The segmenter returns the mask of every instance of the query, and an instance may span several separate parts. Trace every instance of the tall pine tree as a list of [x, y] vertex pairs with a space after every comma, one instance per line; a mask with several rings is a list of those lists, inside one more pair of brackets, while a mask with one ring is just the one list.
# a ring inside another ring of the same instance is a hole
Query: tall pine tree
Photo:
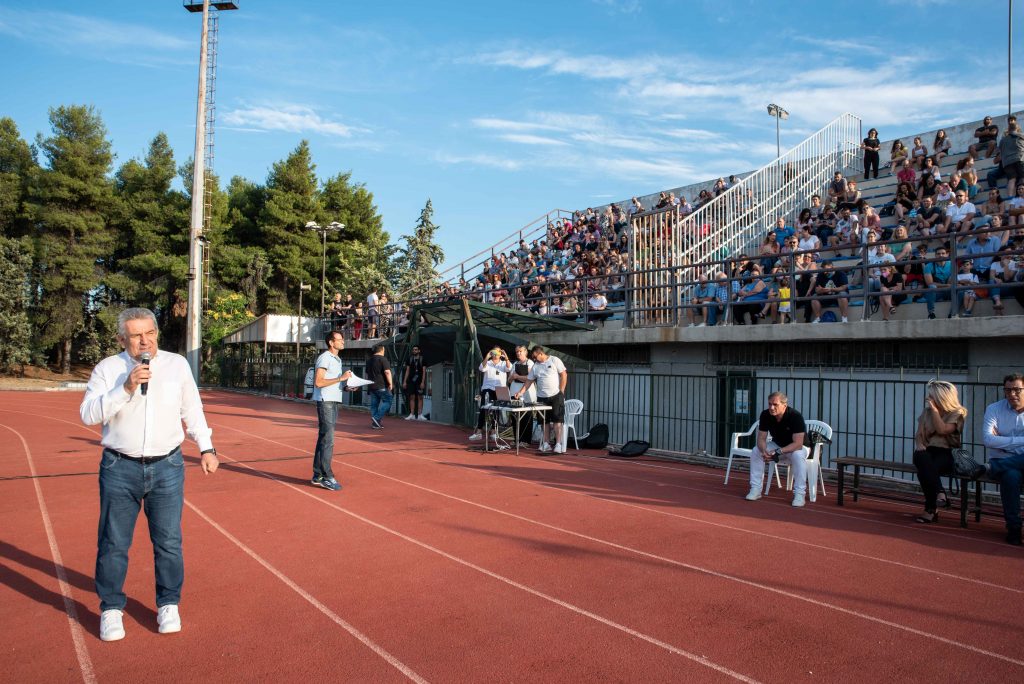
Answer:
[[435, 235], [440, 228], [432, 222], [433, 212], [432, 201], [428, 198], [412, 235], [402, 236], [406, 246], [399, 249], [398, 256], [399, 267], [398, 271], [398, 285], [401, 295], [405, 298], [423, 296], [431, 293], [439, 280], [437, 268], [444, 260], [444, 251], [435, 241]]
[[19, 237], [27, 234], [30, 228], [30, 213], [25, 205], [29, 186], [38, 172], [38, 166], [34, 150], [21, 138], [16, 125], [12, 118], [0, 118], [0, 235], [10, 237]]
[[317, 181], [308, 142], [303, 140], [285, 160], [274, 164], [268, 178], [266, 190], [266, 199], [261, 217], [261, 244], [274, 268], [273, 287], [268, 296], [267, 308], [270, 313], [292, 313], [295, 309], [290, 302], [298, 300], [298, 287], [300, 280], [312, 284], [319, 283], [321, 246], [319, 236], [313, 231], [305, 228], [305, 224], [319, 216]]
[[82, 330], [86, 307], [101, 283], [114, 242], [114, 235], [107, 222], [114, 200], [112, 183], [108, 177], [113, 158], [105, 127], [98, 113], [90, 106], [63, 106], [49, 110], [52, 133], [49, 137], [37, 136], [36, 143], [48, 163], [29, 190], [30, 201], [35, 205], [35, 255], [33, 293], [37, 298], [34, 302], [33, 317], [37, 339], [44, 348], [55, 347], [57, 363], [64, 373], [70, 372], [73, 337]]

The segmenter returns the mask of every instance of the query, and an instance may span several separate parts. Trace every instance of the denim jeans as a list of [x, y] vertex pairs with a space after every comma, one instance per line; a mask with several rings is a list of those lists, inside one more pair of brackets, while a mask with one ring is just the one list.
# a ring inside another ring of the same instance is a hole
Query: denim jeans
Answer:
[[371, 390], [371, 404], [370, 408], [372, 417], [379, 422], [387, 414], [391, 407], [393, 399], [392, 393], [386, 389]]
[[336, 422], [339, 402], [329, 401], [317, 401], [318, 434], [313, 462], [313, 477], [318, 478], [334, 478], [332, 466]]
[[184, 463], [180, 448], [163, 460], [146, 466], [135, 460], [121, 457], [106, 448], [103, 452], [99, 474], [100, 503], [95, 584], [102, 610], [115, 609], [123, 610], [127, 601], [123, 586], [128, 568], [128, 556], [140, 507], [144, 507], [154, 552], [156, 607], [179, 604], [184, 572], [181, 525], [184, 482]]
[[1024, 453], [1000, 458], [992, 458], [989, 462], [989, 471], [992, 478], [1000, 480], [1000, 492], [1007, 529], [1020, 529], [1022, 524], [1020, 505], [1020, 498], [1024, 473]]
[[949, 289], [939, 291], [934, 283], [925, 288], [924, 296], [927, 304], [927, 309], [929, 313], [934, 313], [936, 301], [940, 299], [943, 301], [948, 301], [950, 297], [950, 293]]

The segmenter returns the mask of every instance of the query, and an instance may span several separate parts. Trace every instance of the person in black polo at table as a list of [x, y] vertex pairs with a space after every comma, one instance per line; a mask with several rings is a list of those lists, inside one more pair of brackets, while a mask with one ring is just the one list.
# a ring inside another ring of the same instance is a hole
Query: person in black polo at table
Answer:
[[745, 499], [752, 501], [760, 499], [762, 495], [762, 488], [765, 469], [768, 462], [789, 463], [793, 469], [794, 491], [792, 506], [801, 507], [805, 505], [805, 497], [807, 488], [806, 463], [809, 451], [803, 444], [806, 427], [804, 419], [799, 412], [788, 406], [788, 398], [784, 393], [776, 391], [769, 395], [768, 408], [760, 414], [757, 436], [757, 443], [751, 453], [750, 466], [750, 489]]
[[[515, 349], [516, 358], [510, 377], [512, 382], [511, 389], [513, 394], [517, 394], [520, 389], [524, 387], [534, 363], [528, 356], [528, 348], [523, 345], [517, 345]], [[533, 428], [533, 412], [528, 412], [520, 413], [518, 431], [520, 444], [528, 446], [531, 439]], [[535, 403], [537, 398], [535, 387], [531, 387], [525, 394], [525, 402], [529, 404]]]
[[[514, 395], [518, 400], [532, 385], [537, 384], [538, 401], [551, 407], [546, 418], [545, 426], [540, 445], [540, 452], [565, 453], [565, 445], [562, 439], [562, 426], [564, 422], [564, 392], [567, 382], [567, 369], [559, 358], [551, 356], [540, 346], [534, 346], [530, 352], [535, 364], [529, 371], [524, 386]], [[549, 442], [552, 432], [555, 439], [555, 444], [552, 450]]]

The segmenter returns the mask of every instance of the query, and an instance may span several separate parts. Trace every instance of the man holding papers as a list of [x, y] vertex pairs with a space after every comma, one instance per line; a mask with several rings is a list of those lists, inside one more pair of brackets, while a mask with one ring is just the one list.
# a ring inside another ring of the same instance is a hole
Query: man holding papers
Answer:
[[339, 353], [344, 347], [344, 339], [341, 333], [332, 331], [325, 336], [327, 350], [318, 357], [315, 366], [315, 372], [313, 398], [317, 405], [318, 425], [318, 436], [313, 461], [313, 474], [311, 484], [333, 491], [341, 490], [341, 486], [335, 478], [332, 469], [334, 445], [334, 437], [338, 408], [343, 399], [341, 383], [347, 382], [353, 375], [351, 371], [343, 371]]

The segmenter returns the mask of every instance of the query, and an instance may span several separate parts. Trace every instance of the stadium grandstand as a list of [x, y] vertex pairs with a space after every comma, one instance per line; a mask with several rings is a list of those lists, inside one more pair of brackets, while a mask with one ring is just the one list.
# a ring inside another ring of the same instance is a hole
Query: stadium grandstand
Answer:
[[[463, 424], [472, 413], [475, 364], [456, 358], [463, 328], [510, 347], [515, 341], [544, 344], [573, 363], [571, 395], [584, 400], [578, 425], [609, 424], [613, 443], [643, 438], [661, 453], [698, 462], [721, 463], [731, 433], [749, 428], [772, 390], [779, 389], [836, 429], [834, 454], [868, 453], [899, 462], [908, 453], [923, 379], [939, 376], [957, 382], [976, 421], [1003, 373], [1020, 367], [1024, 328], [1024, 191], [1011, 188], [1001, 173], [998, 152], [986, 144], [993, 125], [1002, 139], [1009, 117], [1002, 115], [891, 140], [869, 136], [873, 128], [846, 113], [762, 168], [588, 208], [551, 211], [444, 272], [440, 279], [374, 302], [341, 301], [325, 319], [294, 326], [301, 336], [286, 335], [281, 342], [314, 345], [327, 329], [342, 330], [349, 342], [342, 358], [358, 371], [368, 347], [384, 339], [396, 363], [404, 361], [413, 332], [422, 344], [426, 331], [454, 331], [432, 354], [428, 349], [428, 412], [435, 421]], [[259, 319], [228, 339], [253, 350], [251, 364], [235, 361], [221, 373], [228, 383], [299, 396], [307, 363], [275, 365], [270, 354], [257, 355]], [[865, 148], [880, 148], [880, 167], [865, 177]], [[979, 426], [973, 426], [974, 446], [982, 453]], [[354, 392], [350, 403], [363, 404], [367, 399]]]

